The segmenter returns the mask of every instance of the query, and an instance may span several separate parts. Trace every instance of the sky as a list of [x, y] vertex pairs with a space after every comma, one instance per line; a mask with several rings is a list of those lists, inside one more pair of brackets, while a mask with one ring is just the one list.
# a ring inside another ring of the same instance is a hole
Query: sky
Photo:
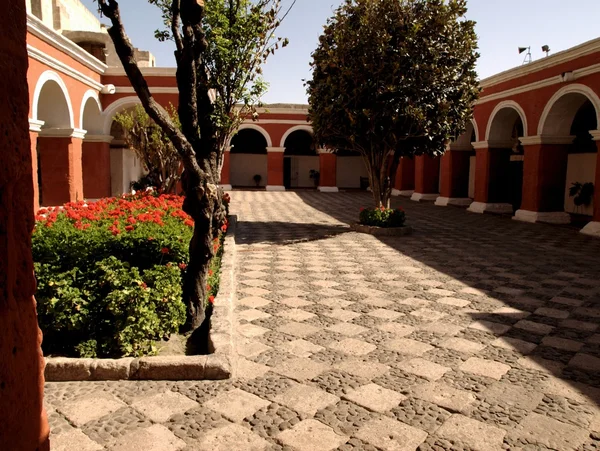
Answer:
[[[517, 48], [530, 46], [533, 60], [544, 58], [546, 54], [540, 49], [544, 45], [549, 45], [552, 54], [599, 37], [598, 19], [600, 15], [600, 0], [469, 0], [467, 17], [477, 22], [476, 29], [479, 39], [479, 59], [477, 69], [481, 79], [523, 64], [524, 54], [519, 54]], [[270, 86], [268, 93], [262, 99], [264, 103], [307, 103], [306, 91], [302, 80], [310, 77], [311, 53], [316, 47], [324, 25], [335, 9], [344, 0], [297, 0], [296, 4], [279, 29], [279, 35], [289, 38], [290, 44], [270, 58], [264, 67], [264, 77]], [[154, 36], [154, 30], [162, 25], [158, 9], [148, 4], [146, 0], [120, 0], [120, 6], [126, 30], [135, 46], [153, 53], [159, 66], [175, 66], [173, 54], [174, 44], [157, 42]], [[94, 0], [81, 0], [92, 11], [96, 10]], [[285, 8], [292, 0], [282, 0]]]

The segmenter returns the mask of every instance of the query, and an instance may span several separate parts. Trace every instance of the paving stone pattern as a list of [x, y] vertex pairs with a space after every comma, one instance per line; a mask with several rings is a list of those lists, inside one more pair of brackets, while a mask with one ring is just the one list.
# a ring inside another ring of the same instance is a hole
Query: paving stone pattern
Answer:
[[52, 431], [53, 450], [299, 450], [506, 450], [600, 450], [600, 241], [582, 236], [574, 229], [516, 222], [507, 217], [470, 214], [463, 210], [394, 199], [406, 209], [414, 234], [407, 237], [379, 237], [351, 232], [348, 225], [356, 218], [359, 208], [371, 204], [366, 193], [260, 192], [233, 191], [232, 211], [239, 216], [236, 279], [238, 377], [229, 381], [173, 382], [139, 381], [47, 383], [45, 400]]

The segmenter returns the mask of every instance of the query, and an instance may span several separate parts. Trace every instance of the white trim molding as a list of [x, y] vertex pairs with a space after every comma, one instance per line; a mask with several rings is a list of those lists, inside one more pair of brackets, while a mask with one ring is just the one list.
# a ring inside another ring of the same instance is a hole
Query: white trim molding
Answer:
[[564, 224], [571, 224], [571, 217], [568, 213], [564, 212], [538, 212], [526, 210], [518, 209], [512, 219], [524, 222], [535, 223]]
[[[175, 77], [177, 69], [176, 67], [141, 67], [140, 69], [143, 75], [147, 77]], [[125, 77], [127, 76], [123, 68], [120, 66], [118, 67], [110, 67], [105, 71], [105, 75], [110, 76], [121, 76]]]
[[533, 145], [548, 144], [567, 145], [571, 144], [575, 138], [575, 136], [563, 136], [541, 135], [531, 136], [519, 138], [520, 143], [524, 146]]
[[29, 118], [29, 131], [38, 133], [42, 130], [41, 129], [45, 122], [38, 120]]
[[91, 90], [86, 91], [83, 96], [81, 102], [80, 109], [79, 124], [82, 128], [84, 124], [84, 115], [86, 104], [89, 99], [93, 99], [98, 107], [98, 112], [101, 119], [102, 113], [102, 107], [101, 103], [99, 99], [98, 92], [90, 89]]
[[467, 198], [455, 198], [441, 197], [441, 196], [436, 199], [435, 204], [437, 206], [448, 206], [467, 207], [471, 205], [473, 199]]
[[267, 153], [283, 153], [285, 152], [285, 148], [283, 147], [267, 147]]
[[268, 185], [266, 187], [266, 191], [278, 192], [285, 191], [286, 191], [285, 187], [284, 186]]
[[496, 116], [501, 110], [507, 108], [515, 110], [520, 117], [522, 121], [523, 127], [523, 135], [528, 137], [528, 127], [527, 118], [525, 113], [522, 107], [516, 102], [512, 100], [506, 100], [498, 103], [490, 115], [488, 120], [487, 125], [485, 136], [485, 140], [488, 141], [490, 140], [490, 134], [493, 123]]
[[405, 197], [410, 197], [413, 195], [414, 191], [415, 190], [398, 190], [394, 188], [391, 193], [393, 197], [394, 196], [396, 197], [400, 196]]
[[307, 125], [298, 125], [290, 128], [285, 132], [280, 141], [280, 147], [285, 147], [285, 142], [289, 135], [296, 131], [302, 130], [308, 132], [312, 137], [313, 135], [313, 130], [312, 126], [305, 124]]
[[27, 17], [27, 31], [49, 44], [58, 50], [66, 54], [80, 63], [100, 74], [102, 74], [107, 70], [108, 66], [96, 58], [69, 39], [51, 29], [47, 26], [39, 19], [28, 12]]
[[324, 186], [320, 186], [316, 189], [318, 189], [318, 191], [326, 193], [335, 193], [339, 192], [339, 188], [338, 187]]
[[249, 129], [258, 131], [265, 139], [267, 143], [267, 149], [273, 146], [271, 138], [269, 134], [264, 128], [253, 123], [242, 123], [238, 128], [234, 134], [229, 140], [228, 146], [231, 146], [231, 142], [233, 138], [236, 134], [242, 130]]
[[42, 129], [38, 136], [42, 138], [46, 137], [53, 138], [69, 138], [84, 139], [86, 134], [86, 130], [75, 128], [48, 128], [46, 129]]
[[69, 114], [69, 124], [71, 128], [74, 128], [74, 116], [72, 104], [67, 86], [59, 75], [55, 71], [47, 70], [41, 74], [36, 83], [32, 99], [31, 112], [33, 120], [38, 120], [38, 106], [42, 89], [48, 81], [53, 81], [57, 83], [63, 93], [67, 106]]
[[513, 214], [513, 205], [506, 203], [490, 203], [476, 202], [472, 202], [467, 210], [467, 211], [481, 214], [485, 213], [504, 214]]
[[[149, 91], [150, 89], [151, 94], [178, 94], [179, 92], [178, 87], [161, 87], [149, 86]], [[135, 89], [132, 87], [115, 87], [115, 94], [135, 94]]]
[[596, 141], [600, 141], [600, 130], [590, 130], [589, 132], [592, 137], [593, 140]]
[[600, 222], [598, 221], [591, 221], [579, 232], [581, 233], [590, 236], [596, 237], [600, 238]]
[[424, 201], [434, 201], [439, 197], [439, 193], [421, 193], [413, 192], [410, 199], [413, 201], [419, 202]]
[[597, 123], [600, 124], [600, 99], [593, 89], [583, 84], [574, 83], [566, 86], [558, 90], [550, 99], [547, 103], [540, 118], [537, 131], [538, 135], [542, 135], [544, 132], [544, 128], [549, 115], [557, 101], [559, 101], [563, 96], [574, 93], [585, 96], [594, 105]]
[[232, 191], [233, 188], [231, 184], [221, 184], [220, 186], [223, 191]]
[[[128, 96], [117, 100], [108, 105], [102, 113], [103, 121], [103, 127], [102, 127], [104, 135], [109, 135], [110, 133], [111, 126], [114, 120], [114, 116], [120, 112], [128, 108], [132, 107], [136, 105], [141, 104], [141, 102], [137, 96]], [[168, 113], [159, 103], [157, 107], [162, 110], [163, 113], [168, 114]]]
[[[475, 150], [488, 149], [506, 149], [504, 148], [510, 149], [513, 145], [513, 141], [499, 140], [495, 140], [491, 141], [487, 141], [473, 142], [472, 146]], [[520, 141], [523, 138], [519, 138]]]

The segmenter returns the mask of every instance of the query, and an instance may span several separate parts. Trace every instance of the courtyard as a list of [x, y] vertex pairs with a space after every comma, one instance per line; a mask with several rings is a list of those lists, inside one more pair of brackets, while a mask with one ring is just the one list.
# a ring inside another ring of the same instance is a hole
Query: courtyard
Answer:
[[409, 237], [377, 237], [351, 232], [348, 225], [357, 219], [359, 209], [373, 203], [368, 193], [345, 193], [233, 191], [231, 213], [238, 216], [236, 235], [236, 267], [237, 377], [223, 381], [175, 382], [127, 381], [46, 383], [45, 394], [53, 450], [311, 450], [486, 450], [517, 449], [592, 450], [600, 448], [600, 241], [580, 234], [572, 228], [517, 222], [507, 217], [472, 214], [464, 210], [395, 198], [393, 207], [402, 206], [415, 233]]

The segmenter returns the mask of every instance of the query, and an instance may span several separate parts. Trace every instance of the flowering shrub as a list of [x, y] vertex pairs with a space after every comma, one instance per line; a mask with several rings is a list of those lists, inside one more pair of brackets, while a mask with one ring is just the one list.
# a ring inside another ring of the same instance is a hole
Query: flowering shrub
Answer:
[[[185, 320], [185, 307], [182, 301], [182, 276], [188, 264], [188, 246], [193, 230], [193, 220], [181, 209], [183, 197], [171, 195], [138, 194], [121, 198], [109, 198], [87, 204], [83, 202], [69, 203], [59, 208], [41, 209], [36, 216], [36, 226], [31, 240], [38, 287], [37, 298], [39, 323], [44, 335], [43, 347], [45, 354], [55, 354], [92, 357], [136, 356], [155, 352], [153, 342], [176, 332]], [[213, 266], [220, 261], [221, 238], [216, 238], [214, 246], [220, 257], [212, 262], [207, 301], [216, 294], [218, 287], [218, 267]]]
[[401, 208], [394, 209], [382, 207], [375, 208], [361, 208], [359, 216], [359, 222], [364, 225], [382, 227], [401, 227], [404, 225], [406, 217], [404, 210]]

